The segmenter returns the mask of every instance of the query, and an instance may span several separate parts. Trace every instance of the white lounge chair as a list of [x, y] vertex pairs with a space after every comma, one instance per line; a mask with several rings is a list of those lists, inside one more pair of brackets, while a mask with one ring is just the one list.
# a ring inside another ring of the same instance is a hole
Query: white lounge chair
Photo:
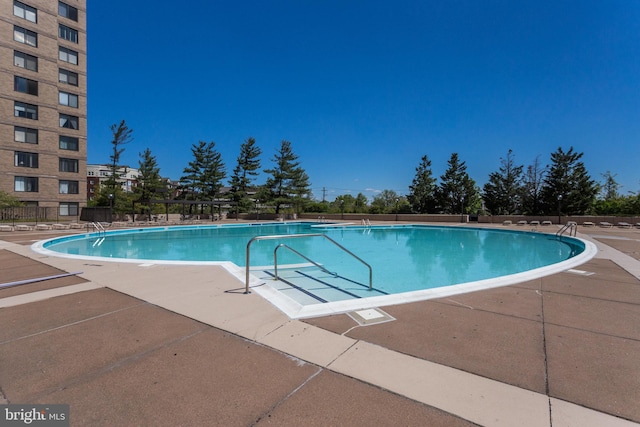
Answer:
[[605, 221], [601, 221], [603, 222], [599, 222], [599, 226], [605, 228], [612, 228], [613, 226], [614, 225], [610, 223]]

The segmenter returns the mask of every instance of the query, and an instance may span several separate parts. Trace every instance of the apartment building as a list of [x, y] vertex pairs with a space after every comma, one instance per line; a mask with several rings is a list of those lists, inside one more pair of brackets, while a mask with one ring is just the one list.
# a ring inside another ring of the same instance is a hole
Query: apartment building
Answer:
[[[87, 200], [93, 200], [96, 196], [100, 185], [102, 185], [111, 178], [112, 172], [111, 165], [101, 164], [87, 164], [87, 194], [86, 196]], [[137, 182], [139, 171], [138, 169], [122, 166], [115, 171], [118, 175], [117, 181], [120, 185], [123, 191], [127, 193], [132, 192]]]
[[86, 203], [87, 111], [86, 0], [0, 0], [0, 122], [0, 190], [15, 196], [27, 205], [57, 209], [60, 216], [75, 216]]

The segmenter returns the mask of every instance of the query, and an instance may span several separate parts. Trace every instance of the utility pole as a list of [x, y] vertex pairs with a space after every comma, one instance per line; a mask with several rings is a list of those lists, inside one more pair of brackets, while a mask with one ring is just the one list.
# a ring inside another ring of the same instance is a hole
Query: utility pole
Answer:
[[322, 202], [324, 203], [326, 200], [326, 191], [327, 193], [326, 187], [323, 187], [322, 192], [323, 196], [322, 197]]

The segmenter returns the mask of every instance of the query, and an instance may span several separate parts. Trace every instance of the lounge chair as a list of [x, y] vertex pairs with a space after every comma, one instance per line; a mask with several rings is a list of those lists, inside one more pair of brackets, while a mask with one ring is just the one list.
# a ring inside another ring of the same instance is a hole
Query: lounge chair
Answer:
[[527, 225], [527, 221], [525, 220], [519, 220], [517, 224], [521, 226]]
[[47, 224], [38, 224], [35, 226], [35, 230], [41, 231], [46, 230], [50, 230], [51, 228], [51, 226]]
[[617, 225], [618, 227], [623, 228], [632, 228], [632, 225], [630, 223], [624, 222], [618, 222]]
[[605, 221], [601, 221], [603, 222], [599, 222], [599, 226], [603, 228], [612, 228], [613, 226], [614, 225], [610, 223]]
[[16, 225], [14, 229], [17, 231], [31, 231], [32, 229], [32, 227], [27, 225], [21, 224], [17, 225]]
[[529, 224], [532, 226], [538, 226], [540, 225], [540, 221], [534, 220], [532, 222], [531, 220]]
[[13, 231], [13, 227], [9, 225], [0, 225], [0, 231], [4, 232], [8, 232]]
[[542, 221], [541, 225], [546, 226], [552, 225], [552, 222], [548, 220], [544, 221]]
[[512, 221], [510, 220], [504, 220], [502, 224], [506, 226], [508, 225], [512, 225]]
[[584, 222], [581, 224], [585, 227], [593, 227], [596, 225], [592, 222], [588, 221]]

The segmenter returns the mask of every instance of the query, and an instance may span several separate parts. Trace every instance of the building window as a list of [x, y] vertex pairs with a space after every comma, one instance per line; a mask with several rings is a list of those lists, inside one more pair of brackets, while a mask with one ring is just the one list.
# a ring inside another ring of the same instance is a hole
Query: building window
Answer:
[[14, 51], [14, 65], [18, 67], [27, 69], [33, 71], [38, 71], [38, 61], [37, 57], [18, 51]]
[[14, 166], [19, 167], [34, 168], [38, 168], [38, 153], [18, 152], [17, 150], [14, 154]]
[[63, 136], [61, 135], [59, 138], [59, 148], [63, 150], [79, 151], [79, 140], [77, 137]]
[[59, 24], [59, 37], [66, 40], [70, 41], [74, 43], [78, 43], [78, 31], [74, 29], [61, 24]]
[[78, 108], [78, 95], [60, 91], [59, 94], [59, 104], [62, 105], [69, 106], [74, 108]]
[[62, 216], [77, 216], [78, 214], [79, 208], [79, 204], [77, 203], [73, 203], [61, 202], [59, 205], [59, 215]]
[[59, 82], [74, 86], [78, 86], [78, 74], [74, 72], [62, 69], [59, 69]]
[[62, 61], [70, 63], [76, 65], [78, 65], [78, 52], [75, 51], [64, 47], [59, 47], [59, 59]]
[[79, 117], [63, 114], [59, 114], [60, 127], [63, 127], [61, 128], [75, 129], [75, 130], [79, 129]]
[[59, 194], [79, 194], [79, 185], [78, 181], [60, 180], [59, 183]]
[[38, 130], [24, 127], [14, 126], [14, 140], [17, 142], [25, 143], [38, 144]]
[[14, 0], [14, 15], [32, 22], [37, 23], [37, 9]]
[[37, 47], [37, 33], [18, 26], [14, 26], [14, 40], [16, 41], [30, 46]]
[[62, 172], [70, 172], [77, 173], [78, 171], [78, 160], [74, 159], [60, 158], [59, 161], [59, 171]]
[[24, 177], [16, 176], [14, 180], [14, 191], [19, 192], [38, 192], [38, 177]]
[[14, 76], [14, 89], [15, 91], [29, 94], [37, 96], [38, 94], [38, 83], [37, 81], [18, 76]]
[[62, 2], [59, 2], [59, 15], [69, 19], [77, 22], [78, 20], [78, 9]]
[[15, 117], [21, 117], [36, 120], [38, 119], [38, 106], [21, 102], [15, 101], [14, 104], [14, 113]]

